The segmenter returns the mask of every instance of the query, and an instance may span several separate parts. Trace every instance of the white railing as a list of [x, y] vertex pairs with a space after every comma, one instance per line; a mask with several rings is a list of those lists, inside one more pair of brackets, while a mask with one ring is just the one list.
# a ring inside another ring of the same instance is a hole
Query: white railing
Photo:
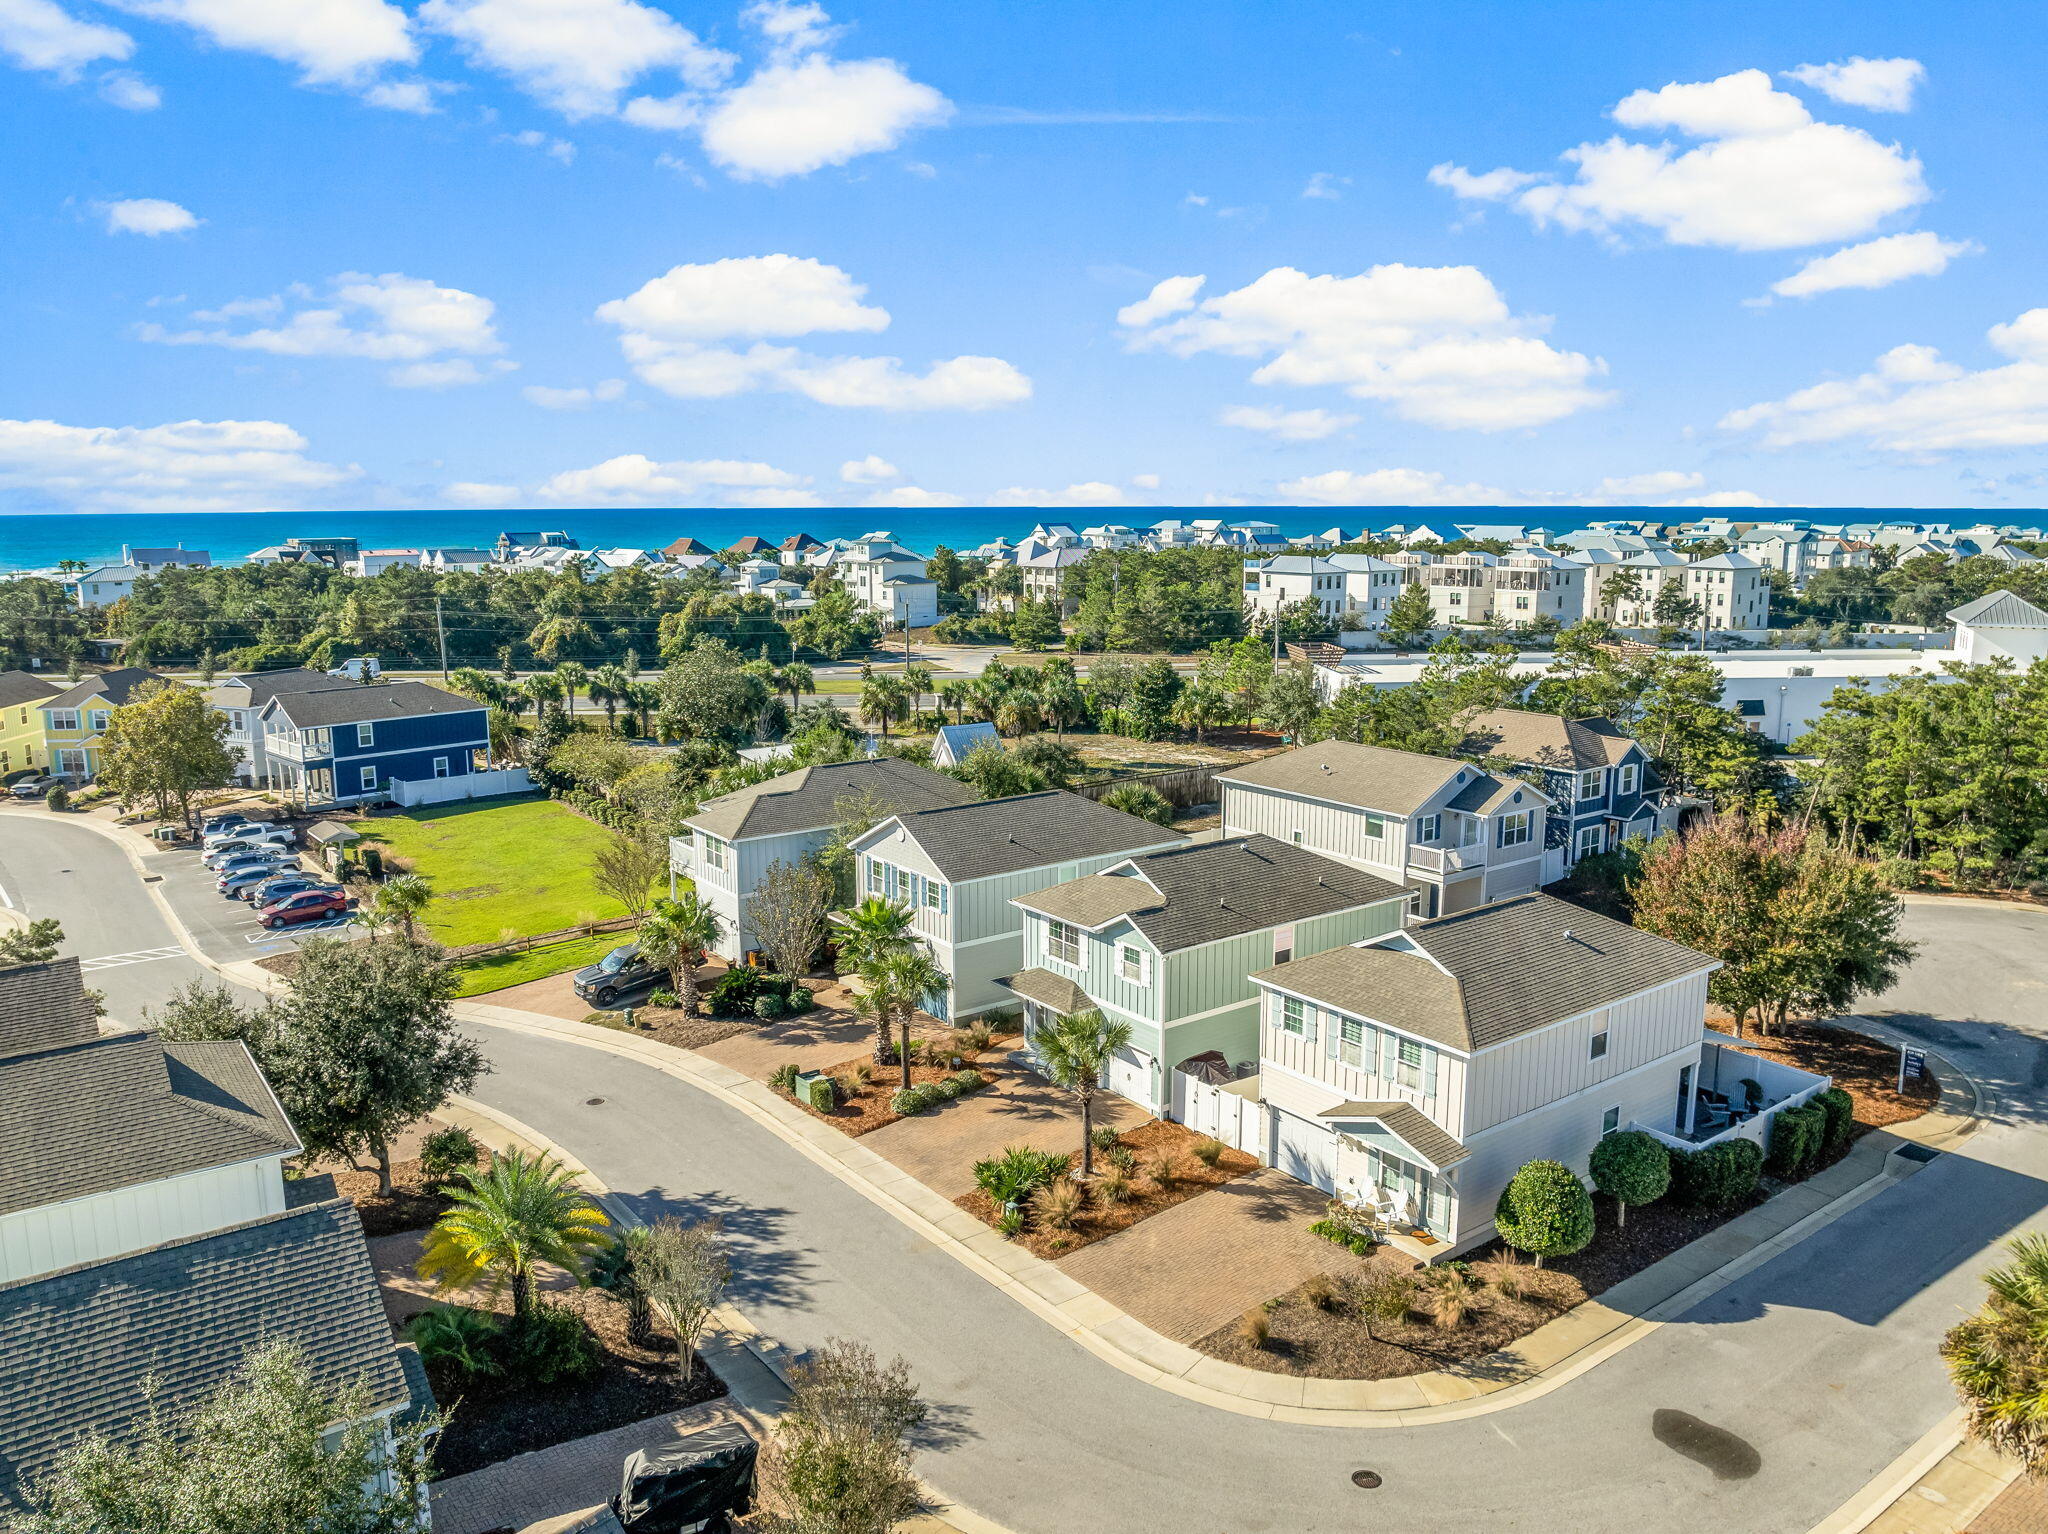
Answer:
[[1690, 1138], [1633, 1120], [1628, 1127], [1645, 1131], [1672, 1148], [1695, 1150], [1734, 1139], [1748, 1139], [1767, 1150], [1772, 1117], [1785, 1109], [1804, 1105], [1832, 1085], [1832, 1078], [1751, 1055], [1721, 1042], [1726, 1036], [1709, 1029], [1710, 1038], [1703, 1046], [1697, 1085], [1728, 1098], [1731, 1105], [1746, 1106], [1746, 1096], [1739, 1083], [1745, 1078], [1756, 1081], [1763, 1093], [1762, 1106], [1753, 1114], [1711, 1134]]
[[1411, 865], [1424, 871], [1441, 874], [1483, 866], [1486, 860], [1486, 850], [1483, 842], [1464, 847], [1444, 847], [1410, 846], [1409, 859]]
[[534, 784], [525, 767], [515, 767], [424, 779], [390, 781], [389, 788], [392, 800], [404, 807], [532, 792]]

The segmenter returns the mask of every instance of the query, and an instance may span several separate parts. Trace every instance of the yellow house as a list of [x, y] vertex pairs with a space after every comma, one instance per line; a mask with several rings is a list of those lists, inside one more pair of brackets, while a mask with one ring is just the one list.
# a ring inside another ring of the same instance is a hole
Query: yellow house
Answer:
[[89, 781], [99, 770], [98, 745], [114, 710], [126, 704], [144, 682], [172, 680], [140, 668], [120, 668], [82, 679], [67, 690], [42, 701], [38, 707], [43, 723], [45, 759], [42, 770], [81, 781]]
[[71, 685], [61, 680], [50, 680], [24, 671], [0, 671], [0, 780], [44, 767], [48, 760], [40, 704]]

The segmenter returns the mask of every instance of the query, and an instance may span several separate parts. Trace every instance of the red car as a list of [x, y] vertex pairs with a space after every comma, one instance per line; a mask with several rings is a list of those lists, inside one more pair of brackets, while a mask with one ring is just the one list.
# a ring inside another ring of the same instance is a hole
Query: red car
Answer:
[[329, 887], [290, 894], [262, 908], [260, 915], [261, 924], [269, 929], [307, 922], [328, 920], [345, 914], [349, 899], [341, 889]]

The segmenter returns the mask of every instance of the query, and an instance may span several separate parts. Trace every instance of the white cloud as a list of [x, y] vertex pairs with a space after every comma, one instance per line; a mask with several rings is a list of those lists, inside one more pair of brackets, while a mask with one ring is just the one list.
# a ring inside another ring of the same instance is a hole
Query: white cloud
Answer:
[[156, 86], [130, 71], [119, 70], [109, 72], [100, 79], [99, 94], [108, 103], [124, 110], [139, 112], [154, 110], [162, 104], [162, 93]]
[[422, 79], [378, 82], [363, 91], [363, 99], [371, 105], [415, 115], [430, 115], [437, 111], [437, 95], [447, 88], [438, 82]]
[[1911, 108], [1914, 91], [1927, 72], [1919, 61], [1908, 58], [1868, 59], [1856, 55], [1848, 60], [1829, 64], [1806, 64], [1785, 72], [1785, 76], [1806, 85], [1836, 101], [1874, 111], [1903, 112]]
[[722, 83], [733, 63], [731, 56], [706, 45], [662, 10], [630, 0], [426, 0], [417, 13], [423, 26], [456, 39], [473, 62], [506, 75], [541, 102], [574, 119], [616, 113], [620, 95], [653, 69], [674, 69], [692, 86], [704, 89]]
[[1771, 292], [1781, 297], [1804, 298], [1844, 289], [1876, 289], [1911, 277], [1940, 275], [1954, 257], [1981, 250], [1973, 241], [1947, 241], [1929, 230], [1888, 235], [1808, 260], [1797, 272], [1772, 285]]
[[1592, 499], [1623, 504], [1647, 504], [1691, 491], [1701, 490], [1705, 483], [1704, 475], [1696, 471], [1669, 470], [1603, 478], [1592, 494]]
[[1320, 408], [1289, 411], [1269, 407], [1235, 406], [1222, 411], [1218, 420], [1223, 424], [1268, 435], [1283, 441], [1300, 442], [1320, 440], [1333, 435], [1357, 423], [1359, 416], [1330, 412]]
[[842, 464], [839, 475], [843, 483], [866, 485], [882, 484], [902, 478], [902, 471], [895, 465], [872, 453], [859, 460], [850, 460]]
[[1134, 487], [1142, 490], [1153, 491], [1158, 489], [1162, 482], [1162, 477], [1155, 473], [1132, 475], [1130, 482]]
[[867, 290], [839, 268], [808, 258], [780, 254], [674, 267], [627, 297], [600, 305], [596, 317], [621, 328], [621, 350], [639, 378], [677, 398], [710, 398], [768, 389], [799, 393], [823, 404], [850, 408], [975, 410], [1012, 403], [1030, 397], [1030, 380], [1003, 359], [968, 355], [933, 363], [923, 374], [907, 371], [895, 357], [815, 357], [792, 347], [756, 343], [745, 350], [717, 343], [765, 337], [795, 337], [821, 332], [875, 332], [889, 326], [888, 311], [862, 302]]
[[154, 198], [120, 200], [99, 205], [109, 233], [130, 233], [153, 237], [190, 231], [202, 222], [178, 203]]
[[869, 506], [903, 509], [944, 508], [964, 504], [964, 497], [952, 493], [931, 490], [915, 486], [900, 486], [879, 491], [865, 499], [862, 504]]
[[545, 409], [561, 411], [586, 409], [595, 403], [615, 401], [625, 394], [626, 385], [623, 379], [608, 379], [590, 387], [559, 388], [532, 384], [521, 391], [527, 401]]
[[1300, 195], [1307, 199], [1338, 200], [1343, 194], [1341, 189], [1352, 184], [1351, 178], [1336, 175], [1330, 172], [1313, 172]]
[[481, 367], [471, 359], [465, 357], [408, 363], [392, 368], [386, 379], [395, 387], [418, 389], [441, 389], [479, 384], [491, 376], [516, 369], [517, 364], [500, 359]]
[[682, 460], [658, 462], [639, 453], [616, 456], [589, 468], [561, 472], [544, 481], [534, 493], [539, 500], [555, 504], [593, 506], [683, 504], [705, 501], [727, 504], [773, 506], [817, 504], [803, 478], [760, 462], [728, 460]]
[[187, 26], [223, 48], [252, 52], [298, 67], [308, 82], [357, 84], [387, 65], [412, 62], [417, 51], [404, 10], [381, 0], [157, 0], [109, 0], [127, 12]]
[[771, 64], [722, 97], [706, 116], [701, 131], [703, 147], [714, 162], [741, 177], [770, 180], [807, 173], [869, 153], [893, 148], [915, 130], [945, 123], [954, 109], [939, 91], [911, 79], [900, 64], [887, 59], [841, 61], [815, 54], [793, 62]]
[[[489, 356], [504, 350], [493, 328], [494, 303], [477, 295], [395, 272], [377, 276], [346, 272], [334, 279], [330, 303], [295, 310], [282, 323], [254, 328], [173, 331], [152, 322], [137, 332], [144, 341], [176, 345], [208, 345], [294, 357], [333, 356], [418, 364], [450, 354], [469, 357]], [[480, 381], [485, 374], [473, 366], [399, 369], [390, 381], [404, 387], [438, 387]], [[196, 312], [193, 318], [214, 325], [237, 318], [282, 315], [285, 301], [274, 298], [238, 300], [217, 310]]]
[[443, 488], [443, 498], [452, 504], [481, 508], [511, 507], [521, 504], [525, 498], [518, 486], [485, 482], [464, 481], [451, 483]]
[[1761, 432], [1764, 444], [1773, 448], [1849, 441], [1892, 453], [1927, 457], [1957, 450], [2032, 447], [2048, 444], [2048, 308], [2036, 308], [1986, 332], [1991, 347], [2011, 361], [1974, 372], [1945, 360], [1931, 346], [1901, 345], [1880, 356], [1872, 370], [1852, 379], [1823, 381], [1786, 397], [1728, 413], [1719, 424], [1727, 430]]
[[1778, 504], [1753, 492], [1743, 491], [1720, 491], [1676, 499], [1665, 504], [1673, 506], [1701, 508], [1762, 508]]
[[[1381, 401], [1402, 418], [1445, 429], [1503, 430], [1543, 425], [1610, 398], [1590, 381], [1605, 372], [1604, 361], [1554, 348], [1539, 335], [1549, 324], [1541, 317], [1513, 315], [1492, 282], [1475, 267], [1416, 267], [1389, 263], [1353, 277], [1312, 276], [1290, 267], [1272, 269], [1245, 287], [1209, 298], [1174, 320], [1155, 325], [1125, 323], [1132, 349], [1163, 349], [1183, 358], [1204, 352], [1269, 359], [1251, 374], [1253, 383], [1343, 388], [1354, 397]], [[1184, 309], [1201, 283], [1198, 277], [1163, 295], [1165, 303]], [[1163, 282], [1148, 299], [1123, 311], [1155, 312], [1162, 303]]]
[[500, 136], [500, 141], [538, 150], [565, 166], [573, 164], [577, 153], [576, 146], [572, 143], [532, 129]]
[[65, 79], [75, 79], [82, 68], [100, 59], [125, 60], [135, 51], [132, 37], [116, 28], [78, 19], [51, 0], [0, 0], [0, 50], [22, 68], [49, 72]]
[[193, 511], [270, 509], [282, 504], [304, 504], [311, 495], [360, 477], [360, 469], [323, 463], [306, 456], [307, 440], [287, 425], [266, 421], [184, 421], [152, 427], [77, 427], [46, 420], [0, 420], [0, 489], [26, 500], [82, 511]]
[[1200, 290], [1207, 280], [1204, 275], [1168, 277], [1156, 283], [1145, 298], [1121, 307], [1117, 314], [1118, 324], [1132, 328], [1143, 327], [1192, 308]]
[[1097, 481], [1071, 484], [1061, 490], [1036, 489], [1023, 487], [1011, 487], [991, 495], [988, 504], [998, 506], [1057, 507], [1113, 507], [1134, 504], [1131, 497], [1120, 487], [1106, 482]]
[[1614, 119], [1624, 127], [1642, 130], [1669, 129], [1705, 142], [1682, 152], [1669, 142], [1640, 143], [1617, 136], [1566, 151], [1562, 158], [1576, 167], [1570, 181], [1499, 170], [1479, 177], [1447, 163], [1432, 170], [1429, 178], [1464, 198], [1508, 202], [1538, 225], [1613, 235], [1633, 227], [1651, 231], [1673, 244], [1721, 246], [1748, 250], [1783, 249], [1861, 236], [1930, 198], [1918, 159], [1853, 127], [1815, 121], [1797, 97], [1773, 89], [1765, 73], [1751, 68], [1710, 81], [1636, 91], [1613, 108]]
[[1287, 502], [1320, 505], [1421, 505], [1514, 504], [1518, 498], [1503, 490], [1477, 483], [1454, 484], [1441, 473], [1404, 468], [1391, 468], [1364, 472], [1338, 470], [1286, 480], [1277, 486], [1278, 494]]

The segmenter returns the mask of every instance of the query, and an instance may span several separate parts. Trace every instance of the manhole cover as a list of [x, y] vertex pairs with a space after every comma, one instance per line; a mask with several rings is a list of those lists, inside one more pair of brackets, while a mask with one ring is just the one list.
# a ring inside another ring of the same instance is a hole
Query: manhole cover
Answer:
[[1354, 1485], [1362, 1489], [1378, 1489], [1382, 1484], [1382, 1478], [1378, 1473], [1368, 1470], [1358, 1470], [1351, 1475], [1351, 1480]]
[[597, 1106], [602, 1105], [607, 1101], [602, 1097], [593, 1097], [586, 1100], [586, 1106]]

